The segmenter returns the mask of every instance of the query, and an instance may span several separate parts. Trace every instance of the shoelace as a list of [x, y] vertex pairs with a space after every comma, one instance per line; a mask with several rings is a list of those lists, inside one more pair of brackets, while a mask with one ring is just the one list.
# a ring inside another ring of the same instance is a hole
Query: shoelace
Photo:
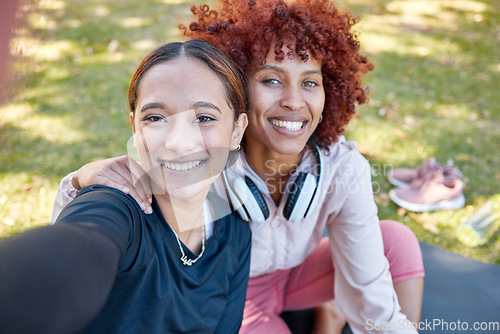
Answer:
[[414, 181], [421, 179], [425, 180], [429, 180], [429, 177], [426, 175], [432, 174], [438, 172], [442, 173], [443, 178], [442, 183], [449, 186], [453, 186], [456, 179], [462, 179], [463, 175], [460, 171], [456, 166], [450, 166], [442, 164], [436, 161], [434, 157], [424, 161], [423, 165], [417, 169], [417, 175]]

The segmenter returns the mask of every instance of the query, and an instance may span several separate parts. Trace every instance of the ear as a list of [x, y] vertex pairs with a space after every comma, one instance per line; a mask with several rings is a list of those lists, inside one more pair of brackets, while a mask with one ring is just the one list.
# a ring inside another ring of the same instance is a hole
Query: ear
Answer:
[[231, 150], [236, 150], [238, 147], [243, 137], [244, 133], [245, 130], [248, 124], [247, 116], [246, 113], [241, 113], [235, 123], [231, 140], [230, 147]]
[[129, 115], [129, 120], [131, 128], [132, 128], [132, 132], [135, 133], [134, 115], [133, 111], [132, 113], [131, 111]]

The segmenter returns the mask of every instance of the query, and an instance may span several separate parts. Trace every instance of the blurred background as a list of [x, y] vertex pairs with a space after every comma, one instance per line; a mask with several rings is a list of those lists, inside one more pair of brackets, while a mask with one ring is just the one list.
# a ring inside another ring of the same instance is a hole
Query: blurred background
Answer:
[[[360, 20], [356, 27], [362, 48], [375, 65], [375, 70], [367, 76], [364, 84], [370, 88], [370, 103], [359, 108], [357, 117], [349, 126], [346, 135], [349, 140], [355, 140], [372, 165], [375, 196], [381, 218], [399, 220], [411, 228], [420, 240], [481, 261], [500, 264], [500, 230], [485, 245], [468, 249], [455, 238], [455, 230], [493, 195], [500, 192], [500, 4], [497, 0], [345, 0], [336, 3], [353, 12]], [[10, 60], [7, 73], [3, 72], [0, 111], [0, 238], [6, 238], [28, 229], [49, 223], [54, 198], [61, 178], [89, 161], [126, 154], [129, 132], [126, 90], [134, 70], [144, 56], [160, 45], [181, 39], [176, 25], [190, 22], [190, 5], [212, 2], [196, 0], [113, 0], [18, 0], [15, 26], [9, 46]], [[417, 167], [432, 155], [441, 163], [453, 163], [464, 173], [466, 205], [462, 209], [424, 213], [413, 213], [397, 207], [387, 195], [391, 187], [385, 176], [390, 168]], [[13, 19], [15, 1], [2, 0], [1, 11], [6, 18]], [[2, 18], [2, 39], [5, 34], [8, 21]]]

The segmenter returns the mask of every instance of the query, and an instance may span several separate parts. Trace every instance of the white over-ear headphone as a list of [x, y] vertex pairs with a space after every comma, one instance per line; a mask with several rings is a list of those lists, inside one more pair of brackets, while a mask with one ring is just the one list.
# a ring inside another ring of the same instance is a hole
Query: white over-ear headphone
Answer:
[[[305, 218], [307, 214], [313, 211], [317, 201], [318, 188], [320, 184], [320, 178], [322, 170], [321, 155], [317, 146], [315, 145], [313, 151], [317, 161], [316, 168], [316, 177], [310, 173], [306, 172], [300, 172], [290, 186], [294, 190], [289, 192], [286, 202], [283, 208], [283, 215], [288, 221], [295, 222]], [[269, 217], [269, 209], [263, 196], [253, 181], [247, 176], [236, 178], [230, 182], [225, 171], [223, 171], [222, 176], [231, 203], [244, 221], [263, 222]]]

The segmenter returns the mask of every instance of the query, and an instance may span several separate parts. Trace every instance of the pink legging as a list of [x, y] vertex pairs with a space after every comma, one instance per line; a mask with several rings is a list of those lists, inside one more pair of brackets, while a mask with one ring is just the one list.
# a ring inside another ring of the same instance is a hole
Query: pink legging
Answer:
[[[287, 270], [280, 270], [270, 274], [250, 279], [247, 291], [247, 297], [242, 325], [240, 333], [266, 334], [291, 333], [284, 321], [279, 316], [282, 311], [305, 309], [320, 305], [327, 301], [334, 299], [333, 287], [334, 275], [333, 263], [328, 238], [324, 237], [316, 248], [300, 266]], [[424, 271], [421, 250], [417, 239], [412, 231], [404, 225], [398, 222], [385, 220], [380, 222], [384, 246], [384, 251], [389, 263], [393, 283], [424, 276]]]

